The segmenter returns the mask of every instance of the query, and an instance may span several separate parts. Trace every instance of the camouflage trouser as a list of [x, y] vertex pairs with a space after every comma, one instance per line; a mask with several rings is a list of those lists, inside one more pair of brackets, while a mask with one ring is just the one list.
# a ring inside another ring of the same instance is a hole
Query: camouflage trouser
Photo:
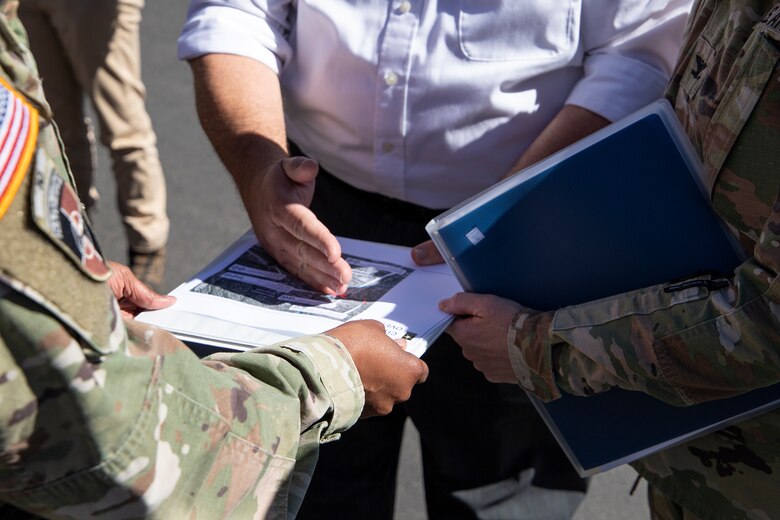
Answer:
[[648, 494], [649, 506], [652, 520], [700, 520], [700, 518], [686, 510], [679, 505], [664, 494], [651, 485], [648, 485]]

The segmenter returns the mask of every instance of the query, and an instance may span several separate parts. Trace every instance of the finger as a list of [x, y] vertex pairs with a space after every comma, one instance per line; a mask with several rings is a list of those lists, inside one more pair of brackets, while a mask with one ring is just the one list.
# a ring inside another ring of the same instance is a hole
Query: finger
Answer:
[[125, 297], [125, 289], [127, 285], [128, 273], [132, 276], [132, 273], [128, 267], [113, 261], [108, 261], [109, 264], [112, 270], [112, 274], [107, 283], [112, 293], [117, 300], [120, 300]]
[[162, 295], [156, 292], [144, 284], [133, 275], [133, 279], [129, 281], [129, 293], [126, 293], [126, 299], [141, 309], [154, 310], [165, 308], [170, 306], [177, 301], [175, 297], [168, 295]]
[[290, 233], [293, 237], [319, 251], [331, 263], [335, 263], [341, 256], [342, 252], [341, 247], [337, 239], [322, 222], [317, 219], [314, 213], [305, 206], [297, 204], [288, 206], [285, 220], [282, 224], [286, 231]]
[[463, 318], [461, 319], [456, 319], [448, 326], [447, 331], [459, 345], [463, 346], [470, 334], [474, 323], [473, 318]]
[[126, 302], [136, 307], [140, 310], [148, 309], [151, 310], [164, 308], [172, 305], [175, 301], [175, 297], [164, 295], [160, 295], [141, 282], [128, 267], [114, 262], [110, 262], [113, 271], [113, 275], [108, 282], [110, 288], [116, 299], [121, 302]]
[[398, 346], [404, 350], [408, 349], [407, 348], [407, 340], [404, 338], [397, 338], [393, 340]]
[[341, 257], [337, 257], [336, 262], [330, 262], [321, 251], [304, 242], [297, 239], [283, 227], [273, 226], [256, 233], [263, 248], [287, 271], [318, 290], [331, 294], [341, 294], [345, 292], [352, 275], [351, 268]]
[[480, 296], [472, 293], [461, 292], [439, 302], [439, 308], [444, 312], [458, 316], [469, 316], [476, 315], [477, 303]]
[[297, 241], [293, 244], [287, 244], [280, 250], [273, 253], [283, 267], [292, 274], [318, 290], [333, 295], [339, 295], [345, 293], [352, 276], [351, 267], [340, 257], [334, 264], [328, 261], [321, 252], [302, 242]]
[[415, 263], [419, 265], [429, 265], [440, 264], [444, 262], [444, 260], [439, 251], [435, 246], [433, 242], [429, 240], [414, 247], [412, 251], [412, 258]]

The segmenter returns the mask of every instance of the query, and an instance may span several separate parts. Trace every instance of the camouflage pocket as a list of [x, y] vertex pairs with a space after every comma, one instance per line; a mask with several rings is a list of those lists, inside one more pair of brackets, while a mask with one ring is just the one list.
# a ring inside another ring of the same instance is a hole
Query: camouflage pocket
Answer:
[[731, 153], [738, 136], [747, 122], [753, 115], [753, 110], [767, 87], [769, 80], [776, 72], [780, 59], [780, 51], [776, 44], [777, 32], [759, 21], [737, 56], [723, 84], [717, 86], [722, 98], [715, 108], [703, 139], [703, 158], [708, 175], [709, 189], [712, 190], [725, 161]]
[[9, 392], [12, 399], [4, 398], [0, 411], [4, 426], [0, 455], [4, 463], [0, 465], [0, 499], [42, 515], [66, 518], [82, 518], [78, 511], [102, 510], [101, 500], [122, 502], [123, 498], [108, 496], [111, 490], [125, 490], [125, 499], [132, 498], [134, 491], [126, 482], [148, 464], [150, 448], [138, 442], [152, 436], [158, 420], [154, 404], [157, 394], [159, 365], [145, 360], [130, 360], [120, 353], [97, 364], [89, 360], [76, 337], [55, 318], [19, 293], [0, 301], [0, 371], [4, 374], [3, 395]]

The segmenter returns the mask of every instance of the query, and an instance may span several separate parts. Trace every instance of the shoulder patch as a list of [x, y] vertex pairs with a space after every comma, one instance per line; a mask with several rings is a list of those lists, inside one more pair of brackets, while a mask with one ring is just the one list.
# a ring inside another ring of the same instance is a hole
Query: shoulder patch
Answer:
[[84, 214], [82, 206], [73, 187], [59, 175], [53, 162], [43, 149], [39, 149], [36, 157], [31, 191], [33, 219], [40, 229], [69, 257], [74, 260], [81, 270], [95, 280], [103, 281], [109, 278], [112, 273], [99, 251], [94, 235]]
[[0, 76], [0, 220], [4, 216], [28, 171], [38, 135], [38, 112], [26, 99], [15, 91], [4, 79]]

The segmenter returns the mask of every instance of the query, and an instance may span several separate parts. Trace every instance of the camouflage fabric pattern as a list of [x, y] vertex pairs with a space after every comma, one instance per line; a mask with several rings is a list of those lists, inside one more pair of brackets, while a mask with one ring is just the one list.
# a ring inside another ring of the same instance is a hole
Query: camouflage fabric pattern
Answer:
[[[667, 93], [704, 163], [714, 208], [735, 232], [752, 257], [732, 273], [655, 286], [550, 313], [522, 312], [510, 331], [510, 356], [520, 384], [544, 400], [556, 399], [561, 391], [585, 396], [617, 387], [639, 390], [678, 406], [735, 395], [780, 381], [780, 198], [780, 1], [702, 0], [694, 6], [680, 59]], [[772, 412], [647, 458], [636, 464], [638, 471], [660, 490], [700, 519], [748, 518], [765, 520], [780, 518], [780, 502], [774, 497], [780, 486], [780, 412]]]
[[49, 234], [43, 232], [31, 216], [31, 201], [39, 186], [37, 174], [57, 176], [67, 182], [70, 176], [20, 27], [15, 16], [16, 2], [0, 1], [0, 75], [40, 111], [39, 155], [0, 223], [0, 403], [0, 500], [48, 518], [291, 518], [297, 512], [315, 464], [320, 443], [332, 439], [356, 421], [363, 408], [363, 387], [348, 352], [337, 340], [326, 335], [311, 336], [242, 353], [224, 353], [201, 360], [167, 332], [120, 318], [118, 306], [105, 282], [89, 277]]
[[651, 520], [701, 520], [700, 518], [685, 510], [678, 504], [674, 502], [665, 495], [652, 486], [648, 486], [648, 502]]

